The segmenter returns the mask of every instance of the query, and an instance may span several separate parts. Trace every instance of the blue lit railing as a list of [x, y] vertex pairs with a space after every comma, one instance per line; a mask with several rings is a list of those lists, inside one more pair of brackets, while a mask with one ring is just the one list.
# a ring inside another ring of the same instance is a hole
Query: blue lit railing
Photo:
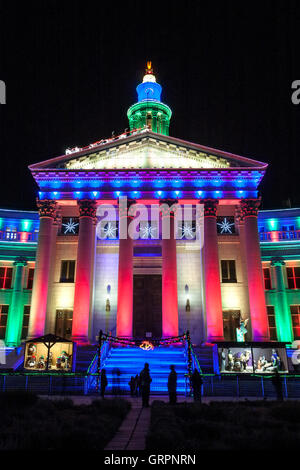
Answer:
[[295, 230], [293, 231], [275, 231], [261, 232], [259, 233], [260, 239], [260, 241], [265, 241], [276, 242], [294, 240], [300, 240], [300, 230]]
[[[85, 393], [89, 393], [88, 392], [91, 388], [95, 388], [97, 382], [98, 376], [98, 371], [99, 365], [98, 361], [99, 353], [97, 352], [94, 357], [87, 371], [87, 374], [85, 382]], [[100, 369], [102, 369], [105, 361], [109, 355], [111, 347], [111, 343], [108, 339], [102, 342], [102, 343], [100, 355]]]

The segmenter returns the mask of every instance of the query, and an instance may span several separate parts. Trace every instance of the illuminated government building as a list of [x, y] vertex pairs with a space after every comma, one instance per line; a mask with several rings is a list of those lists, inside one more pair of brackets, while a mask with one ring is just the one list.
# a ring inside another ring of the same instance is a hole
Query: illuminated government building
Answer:
[[[265, 163], [168, 136], [172, 110], [161, 101], [161, 89], [148, 62], [145, 76], [137, 88], [138, 101], [128, 109], [129, 129], [122, 134], [79, 148], [68, 149], [64, 155], [31, 165], [30, 170], [39, 188], [36, 212], [0, 209], [0, 337], [8, 348], [18, 346], [23, 340], [35, 338], [50, 333], [73, 340], [80, 344], [95, 344], [100, 330], [125, 338], [157, 338], [176, 337], [189, 329], [193, 344], [238, 341], [237, 333], [241, 324], [246, 325], [245, 340], [255, 342], [291, 342], [300, 337], [300, 209], [261, 210], [258, 188], [269, 165]], [[177, 226], [176, 238], [162, 239], [161, 230], [164, 217], [168, 217], [172, 230], [174, 226], [173, 212], [158, 210], [159, 216], [155, 221], [140, 221], [139, 237], [119, 238], [120, 223], [130, 224], [138, 203], [144, 204], [150, 210], [151, 206], [193, 205], [192, 220]], [[114, 206], [119, 217], [119, 205], [126, 195], [127, 201], [118, 220], [101, 222], [98, 215], [107, 205]], [[191, 237], [196, 225], [197, 206], [202, 207], [204, 243]]]

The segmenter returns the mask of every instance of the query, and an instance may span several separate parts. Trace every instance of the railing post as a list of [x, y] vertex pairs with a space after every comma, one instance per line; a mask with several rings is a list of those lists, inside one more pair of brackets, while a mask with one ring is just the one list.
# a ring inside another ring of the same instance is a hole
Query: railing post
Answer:
[[240, 390], [239, 383], [239, 379], [238, 375], [236, 376], [237, 382], [236, 380], [237, 393], [237, 397], [240, 397]]
[[284, 381], [285, 395], [287, 399], [288, 397], [288, 393], [286, 376], [284, 376]]
[[192, 393], [192, 386], [191, 382], [192, 378], [192, 361], [191, 346], [191, 342], [189, 330], [187, 330], [186, 335], [187, 342], [188, 348], [188, 375], [190, 391], [190, 396]]
[[29, 390], [28, 389], [28, 376], [26, 373], [25, 378], [25, 391]]
[[265, 392], [264, 383], [263, 376], [261, 376], [261, 381], [262, 393], [262, 397], [265, 398]]
[[102, 341], [103, 333], [101, 329], [99, 333], [98, 346], [98, 353], [97, 372], [98, 376], [97, 374], [96, 388], [96, 392], [98, 393], [100, 388], [100, 382], [101, 364], [101, 357]]
[[6, 375], [4, 375], [3, 378], [3, 392], [5, 392], [6, 384]]
[[49, 395], [52, 395], [52, 375], [49, 375], [49, 379], [48, 392]]

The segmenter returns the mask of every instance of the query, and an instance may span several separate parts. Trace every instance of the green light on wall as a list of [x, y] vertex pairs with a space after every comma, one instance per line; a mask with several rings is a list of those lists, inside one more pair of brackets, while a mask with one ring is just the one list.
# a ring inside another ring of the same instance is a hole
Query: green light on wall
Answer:
[[31, 230], [32, 222], [33, 221], [23, 219], [21, 224], [22, 226], [22, 231], [29, 231]]
[[279, 223], [278, 219], [269, 219], [267, 222], [268, 228], [270, 231], [275, 230], [279, 230]]
[[3, 218], [0, 218], [0, 230], [2, 230], [3, 226]]

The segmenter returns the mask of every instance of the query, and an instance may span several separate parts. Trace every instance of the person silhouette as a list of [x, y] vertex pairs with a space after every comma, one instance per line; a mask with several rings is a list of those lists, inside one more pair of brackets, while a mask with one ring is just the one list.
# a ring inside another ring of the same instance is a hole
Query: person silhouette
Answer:
[[168, 378], [168, 385], [169, 399], [169, 403], [173, 405], [176, 404], [177, 400], [177, 374], [175, 370], [175, 366], [174, 365], [170, 365], [170, 372]]
[[277, 369], [275, 372], [272, 378], [272, 382], [274, 386], [276, 392], [277, 400], [281, 402], [284, 401], [283, 395], [282, 384], [282, 379]]
[[108, 382], [106, 374], [106, 370], [104, 369], [102, 369], [101, 372], [101, 377], [100, 375], [101, 380], [100, 391], [101, 397], [104, 398], [105, 392], [105, 390], [107, 386]]
[[152, 381], [150, 374], [149, 365], [148, 363], [145, 363], [143, 369], [140, 374], [140, 387], [142, 398], [142, 406], [145, 407], [149, 407], [150, 386], [150, 385]]
[[193, 372], [191, 378], [193, 391], [194, 401], [198, 401], [201, 402], [202, 398], [202, 394], [201, 387], [202, 389], [203, 380], [198, 370], [196, 369], [195, 368]]

